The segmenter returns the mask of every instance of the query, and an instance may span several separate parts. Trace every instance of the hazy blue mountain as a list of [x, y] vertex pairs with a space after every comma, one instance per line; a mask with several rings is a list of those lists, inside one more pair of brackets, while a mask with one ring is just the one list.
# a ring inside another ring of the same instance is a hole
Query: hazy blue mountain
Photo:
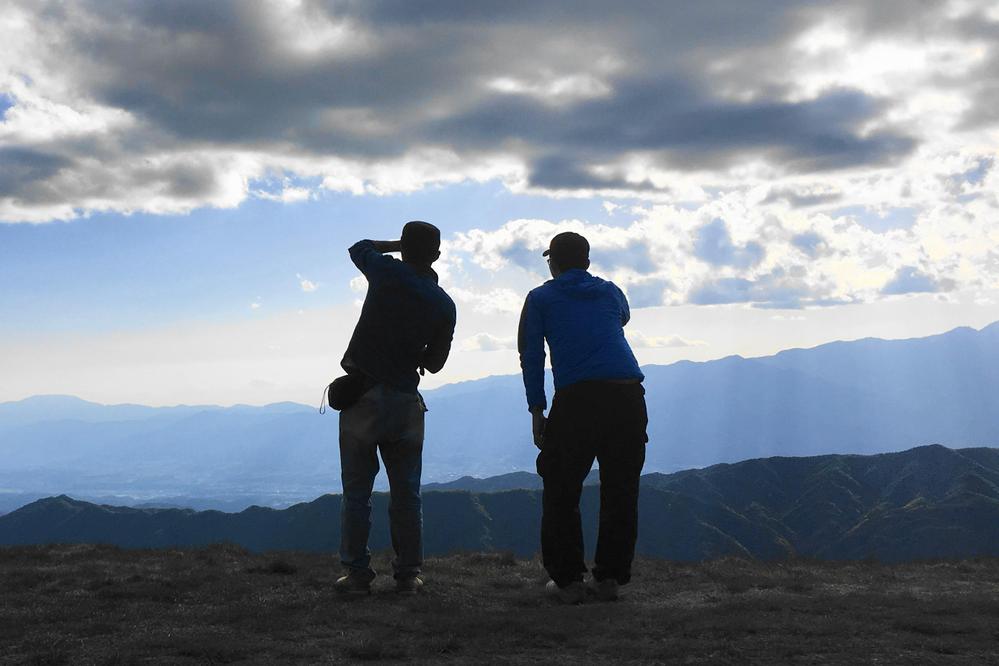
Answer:
[[[998, 322], [980, 331], [964, 328], [921, 339], [887, 341], [870, 339], [833, 343], [806, 350], [790, 350], [765, 358], [730, 357], [708, 362], [645, 367], [650, 421], [646, 471], [668, 471], [761, 457], [896, 451], [931, 443], [962, 447], [999, 445], [999, 326]], [[69, 493], [79, 496], [128, 496], [140, 501], [182, 503], [184, 496], [225, 502], [236, 496], [251, 496], [276, 507], [338, 490], [337, 413], [320, 416], [313, 407], [288, 403], [254, 407], [187, 406], [155, 408], [132, 405], [102, 406], [65, 396], [39, 396], [0, 407], [0, 511], [15, 508], [18, 496]], [[424, 392], [429, 408], [424, 463], [424, 483], [446, 483], [463, 476], [481, 478], [534, 469], [535, 456], [520, 376], [509, 375], [459, 383]]]
[[63, 395], [37, 395], [15, 402], [0, 403], [0, 429], [8, 428], [35, 423], [66, 420], [73, 421], [96, 422], [128, 421], [141, 420], [157, 416], [177, 416], [222, 408], [208, 405], [198, 406], [182, 406], [159, 408], [133, 404], [105, 405], [86, 401], [73, 396]]
[[[999, 322], [980, 331], [964, 328], [917, 340], [838, 342], [807, 350], [792, 350], [770, 357], [747, 359], [735, 356], [708, 362], [681, 362], [665, 366], [644, 366], [650, 421], [646, 469], [666, 471], [758, 457], [831, 453], [872, 453], [894, 451], [932, 442], [958, 446], [999, 445], [999, 326]], [[426, 394], [430, 407], [427, 456], [446, 470], [474, 476], [487, 476], [515, 469], [534, 470], [534, 456], [519, 375], [466, 383]]]
[[[890, 561], [927, 558], [999, 555], [999, 450], [985, 448], [954, 450], [930, 445], [899, 453], [870, 456], [846, 455], [760, 459], [676, 473], [645, 475], [640, 498], [639, 553], [679, 560], [695, 560], [730, 555], [758, 558], [812, 557], [834, 559], [875, 558]], [[79, 542], [111, 543], [126, 547], [191, 546], [231, 540], [254, 550], [289, 549], [335, 552], [339, 539], [339, 495], [328, 495], [281, 510], [253, 507], [236, 514], [184, 509], [123, 508], [82, 502], [63, 495], [37, 501], [0, 518], [0, 545]], [[520, 489], [499, 492], [429, 491], [424, 500], [426, 551], [431, 555], [460, 550], [511, 550], [524, 557], [537, 551], [540, 514], [540, 491]], [[587, 547], [594, 546], [599, 486], [587, 486], [581, 501]], [[389, 548], [386, 494], [375, 494], [372, 548]]]
[[537, 474], [521, 471], [484, 478], [464, 476], [449, 482], [429, 483], [423, 485], [423, 491], [458, 491], [481, 492], [494, 492], [518, 489], [539, 489], [543, 486], [541, 479]]
[[[464, 476], [449, 482], [429, 483], [423, 485], [423, 491], [466, 491], [479, 493], [523, 489], [533, 490], [541, 489], [543, 485], [541, 477], [535, 473], [522, 471], [483, 478]], [[594, 468], [587, 477], [583, 484], [588, 485], [599, 483], [599, 470]]]
[[[322, 419], [311, 407], [287, 403], [259, 407], [160, 408], [146, 419], [104, 421], [59, 419], [6, 428], [0, 419], [0, 489], [0, 510], [11, 510], [19, 494], [64, 492], [93, 497], [122, 494], [138, 501], [167, 501], [191, 506], [235, 508], [229, 502], [235, 498], [246, 499], [241, 508], [256, 500], [281, 507], [338, 487], [339, 465], [336, 447], [336, 419]], [[195, 502], [185, 502], [184, 497], [196, 498]]]

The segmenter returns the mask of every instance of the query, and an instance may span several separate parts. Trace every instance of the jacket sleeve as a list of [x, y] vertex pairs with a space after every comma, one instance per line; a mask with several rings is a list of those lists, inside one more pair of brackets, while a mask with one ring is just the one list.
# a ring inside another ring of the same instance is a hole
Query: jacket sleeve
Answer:
[[439, 327], [434, 337], [426, 347], [421, 360], [421, 367], [435, 374], [441, 370], [446, 362], [451, 348], [456, 322], [456, 314], [452, 304], [448, 320]]
[[621, 309], [621, 325], [623, 326], [627, 325], [630, 320], [630, 307], [626, 297], [622, 290], [616, 287]]
[[539, 406], [543, 409], [547, 409], [547, 402], [544, 384], [544, 368], [546, 356], [544, 345], [544, 331], [542, 314], [530, 292], [525, 300], [521, 315], [518, 333], [518, 348], [520, 361], [529, 409]]
[[392, 270], [394, 259], [376, 250], [373, 241], [365, 239], [354, 244], [348, 250], [350, 257], [353, 262], [370, 283], [375, 282]]

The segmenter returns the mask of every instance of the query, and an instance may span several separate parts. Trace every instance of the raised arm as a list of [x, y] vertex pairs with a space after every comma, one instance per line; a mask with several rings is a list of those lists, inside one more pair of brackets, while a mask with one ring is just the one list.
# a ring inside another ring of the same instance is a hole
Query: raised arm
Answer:
[[389, 270], [393, 264], [393, 259], [384, 255], [389, 252], [401, 252], [401, 241], [376, 241], [364, 239], [351, 246], [348, 251], [351, 259], [357, 267], [370, 281], [385, 271]]

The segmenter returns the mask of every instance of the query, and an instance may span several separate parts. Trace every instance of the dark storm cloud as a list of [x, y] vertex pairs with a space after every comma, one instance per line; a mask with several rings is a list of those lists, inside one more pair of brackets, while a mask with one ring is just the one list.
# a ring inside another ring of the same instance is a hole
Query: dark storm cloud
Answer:
[[[248, 151], [270, 155], [279, 168], [294, 158], [338, 158], [374, 165], [426, 148], [444, 148], [463, 158], [512, 157], [523, 165], [533, 187], [556, 190], [628, 189], [638, 192], [656, 189], [648, 179], [626, 180], [621, 165], [631, 157], [679, 170], [722, 167], [758, 158], [791, 173], [804, 173], [893, 163], [912, 152], [918, 139], [884, 121], [892, 102], [849, 89], [824, 90], [812, 99], [790, 101], [787, 92], [772, 84], [792, 40], [821, 19], [830, 6], [856, 15], [871, 30], [903, 30], [864, 3], [796, 2], [792, 0], [678, 2], [599, 2], [307, 1], [287, 16], [274, 4], [236, 0], [31, 2], [17, 4], [35, 18], [31, 28], [47, 52], [38, 56], [52, 79], [63, 80], [77, 98], [127, 112], [136, 121], [126, 130], [109, 130], [121, 152], [90, 162], [79, 140], [56, 137], [36, 148], [80, 169], [100, 170], [131, 157], [203, 151]], [[172, 188], [183, 196], [196, 196], [198, 185], [181, 177]], [[753, 91], [747, 98], [724, 95], [729, 83]], [[85, 183], [110, 177], [86, 172], [75, 180]], [[493, 85], [498, 79], [519, 82], [512, 90]], [[933, 13], [923, 6], [909, 14]]]
[[[587, 154], [597, 162], [630, 153], [654, 154], [665, 164], [678, 169], [724, 166], [749, 156], [762, 156], [798, 172], [812, 172], [891, 162], [914, 150], [915, 139], [889, 129], [860, 136], [860, 125], [879, 116], [885, 104], [856, 90], [833, 90], [813, 100], [795, 103], [773, 102], [734, 103], [715, 99], [689, 82], [674, 79], [654, 80], [642, 78], [619, 82], [612, 97], [581, 102], [568, 108], [554, 108], [532, 98], [495, 95], [480, 102], [476, 107], [432, 125], [427, 139], [446, 145], [485, 149], [497, 144], [527, 141], [529, 145], [576, 154]], [[584, 161], [579, 159], [571, 174], [560, 173], [556, 183], [577, 180], [592, 188], [591, 179], [579, 176]], [[532, 172], [532, 181], [550, 181], [552, 171], [544, 161]]]
[[0, 197], [8, 196], [32, 201], [45, 196], [45, 188], [43, 184], [63, 169], [71, 166], [71, 161], [61, 156], [28, 148], [10, 147], [0, 147]]
[[789, 188], [772, 188], [762, 203], [767, 204], [785, 200], [792, 208], [799, 208], [816, 206], [835, 202], [843, 198], [843, 192], [835, 192], [800, 190]]
[[[127, 200], [138, 191], [194, 206], [202, 204], [204, 200], [218, 194], [221, 174], [216, 163], [195, 157], [173, 158], [154, 163], [147, 160], [114, 162], [124, 151], [122, 145], [116, 142], [109, 143], [99, 140], [65, 141], [61, 147], [63, 155], [34, 149], [16, 148], [0, 148], [0, 198], [7, 198], [21, 205], [41, 207], [64, 204], [87, 199]], [[101, 164], [104, 159], [110, 160], [110, 164]]]
[[562, 155], [551, 155], [534, 161], [530, 164], [529, 183], [534, 187], [555, 190], [567, 190], [590, 189], [606, 190], [617, 189], [643, 191], [666, 189], [657, 187], [647, 179], [640, 182], [632, 182], [620, 177], [607, 177], [599, 176], [585, 170], [585, 161]]
[[989, 45], [987, 56], [968, 71], [951, 77], [953, 83], [970, 92], [971, 102], [964, 114], [960, 129], [976, 129], [999, 123], [999, 20], [989, 17], [983, 10], [964, 17], [952, 27], [959, 39], [979, 41]]

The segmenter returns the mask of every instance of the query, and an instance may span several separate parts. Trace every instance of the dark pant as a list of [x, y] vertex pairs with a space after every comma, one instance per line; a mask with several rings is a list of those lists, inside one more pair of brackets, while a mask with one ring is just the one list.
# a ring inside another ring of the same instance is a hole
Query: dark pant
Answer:
[[543, 448], [537, 458], [537, 469], [543, 480], [543, 511], [541, 533], [543, 563], [551, 578], [561, 587], [582, 579], [586, 570], [579, 503], [584, 481], [596, 458], [600, 469], [600, 507], [599, 530], [593, 574], [597, 580], [612, 578], [623, 584], [629, 582], [637, 535], [637, 516], [640, 475], [645, 459], [647, 414], [643, 385], [592, 381], [578, 383], [558, 390], [555, 394], [546, 427]]
[[398, 391], [383, 385], [376, 385], [361, 396], [355, 404], [341, 412], [339, 420], [342, 491], [340, 560], [347, 569], [367, 578], [373, 578], [376, 574], [371, 568], [368, 540], [371, 524], [371, 496], [374, 480], [379, 470], [378, 451], [384, 462], [390, 486], [389, 514], [392, 545], [396, 555], [393, 566], [396, 578], [414, 576], [420, 573], [422, 562], [422, 506], [420, 494], [425, 407], [419, 394]]

